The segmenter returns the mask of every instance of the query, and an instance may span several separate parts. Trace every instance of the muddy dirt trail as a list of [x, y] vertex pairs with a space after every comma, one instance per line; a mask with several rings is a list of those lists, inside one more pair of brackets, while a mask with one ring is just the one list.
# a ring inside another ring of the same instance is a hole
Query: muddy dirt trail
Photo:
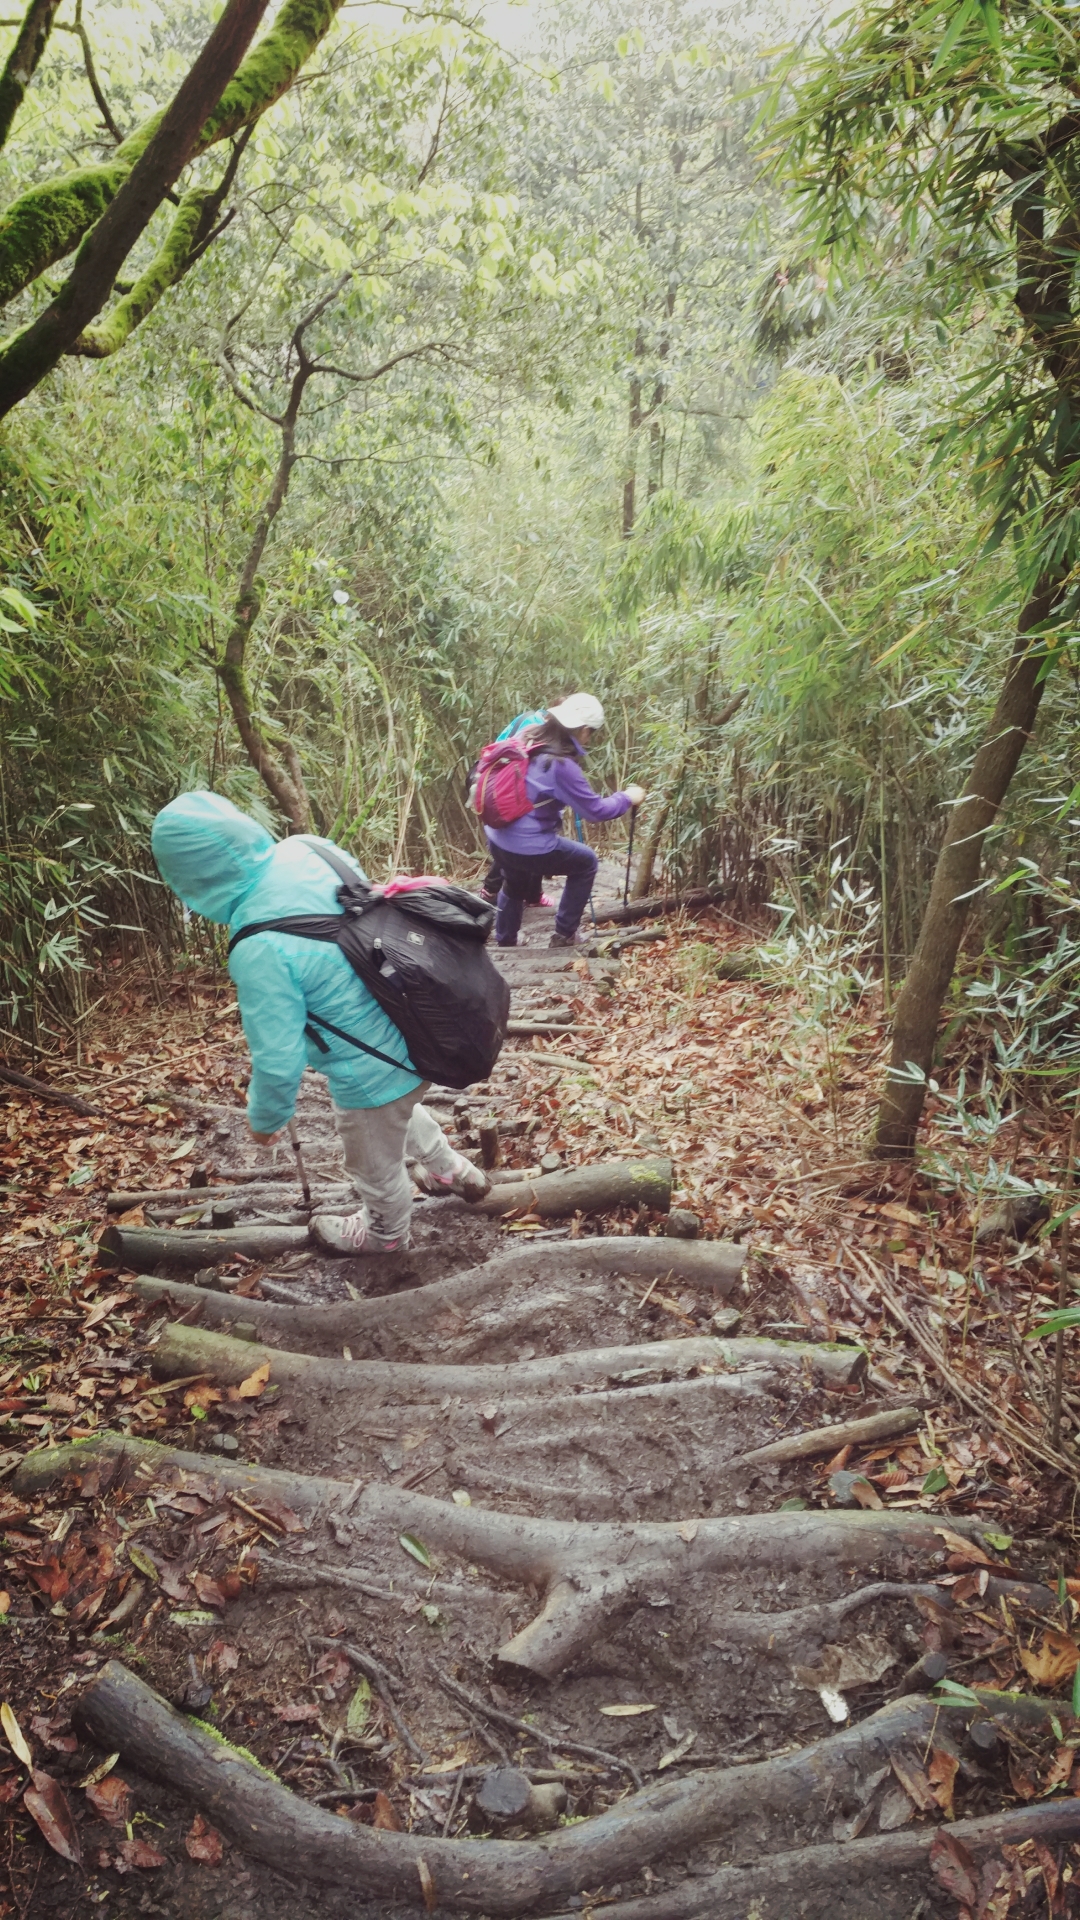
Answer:
[[[916, 1366], [881, 1351], [881, 1313], [842, 1326], [793, 1323], [770, 1255], [746, 1239], [692, 1238], [685, 1209], [666, 1213], [664, 1141], [639, 1115], [590, 1159], [652, 1169], [642, 1203], [591, 1215], [541, 1207], [536, 1182], [563, 1178], [568, 1152], [535, 1159], [534, 1064], [527, 1035], [511, 1044], [487, 1088], [431, 1098], [462, 1146], [499, 1159], [495, 1189], [531, 1194], [509, 1221], [450, 1200], [417, 1199], [413, 1248], [393, 1258], [336, 1259], [311, 1245], [287, 1146], [259, 1154], [232, 1103], [194, 1102], [205, 1188], [127, 1177], [78, 1304], [78, 1404], [128, 1403], [141, 1417], [95, 1421], [10, 1462], [0, 1498], [12, 1571], [4, 1682], [18, 1709], [0, 1774], [13, 1844], [7, 1867], [13, 1913], [291, 1916], [607, 1915], [617, 1919], [955, 1916], [1073, 1911], [1065, 1848], [1080, 1836], [1080, 1800], [1069, 1792], [1074, 1756], [1072, 1607], [1055, 1544], [1018, 1538], [1002, 1500], [935, 1499], [924, 1471], [943, 1418]], [[614, 1025], [620, 955], [564, 956], [528, 946], [505, 958], [522, 1026]], [[307, 1078], [298, 1117], [317, 1204], [341, 1198], [340, 1155], [321, 1081]], [[31, 1714], [19, 1704], [61, 1647], [47, 1703]], [[1001, 1690], [1021, 1668], [1034, 1691]]]

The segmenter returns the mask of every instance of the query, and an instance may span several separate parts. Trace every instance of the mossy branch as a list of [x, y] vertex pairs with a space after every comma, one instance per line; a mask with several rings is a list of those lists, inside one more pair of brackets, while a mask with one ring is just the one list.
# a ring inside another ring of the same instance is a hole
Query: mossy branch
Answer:
[[[158, 128], [162, 115], [158, 112], [136, 129], [105, 164], [75, 170], [26, 191], [0, 218], [0, 305], [9, 301], [50, 266], [70, 253], [105, 212]], [[196, 155], [251, 124], [284, 94], [331, 25], [343, 0], [286, 0], [274, 26], [248, 54], [205, 123], [194, 150]]]
[[222, 179], [215, 188], [191, 189], [182, 199], [166, 239], [149, 267], [141, 274], [102, 323], [84, 330], [70, 350], [73, 354], [97, 358], [109, 357], [121, 348], [170, 287], [178, 283], [228, 221], [215, 224], [234, 181], [237, 169], [252, 130], [249, 126], [234, 145], [234, 151]]
[[82, 356], [98, 358], [108, 357], [120, 349], [138, 325], [156, 305], [166, 290], [183, 277], [197, 241], [207, 201], [215, 197], [211, 189], [195, 189], [184, 196], [163, 246], [148, 269], [138, 278], [128, 294], [120, 300], [102, 323], [86, 330], [76, 340], [72, 352]]

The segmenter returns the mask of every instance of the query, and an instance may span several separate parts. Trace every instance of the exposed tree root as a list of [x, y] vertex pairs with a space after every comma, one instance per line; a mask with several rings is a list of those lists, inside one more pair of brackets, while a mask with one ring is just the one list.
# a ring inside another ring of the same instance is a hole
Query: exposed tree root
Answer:
[[300, 1515], [312, 1517], [323, 1509], [343, 1505], [352, 1491], [352, 1484], [248, 1463], [228, 1463], [212, 1455], [189, 1452], [107, 1431], [91, 1440], [42, 1449], [24, 1456], [10, 1485], [23, 1496], [39, 1492], [70, 1474], [84, 1479], [93, 1472], [101, 1485], [132, 1477], [150, 1487], [156, 1482], [180, 1484], [187, 1473], [211, 1482], [224, 1493], [234, 1491], [252, 1499], [260, 1493], [283, 1500]]
[[[286, 1305], [249, 1299], [240, 1300], [179, 1282], [145, 1276], [134, 1283], [143, 1299], [167, 1299], [183, 1311], [200, 1306], [204, 1322], [222, 1325], [239, 1318], [254, 1322], [261, 1336], [273, 1330], [292, 1348], [338, 1351], [346, 1343], [357, 1356], [368, 1353], [391, 1358], [428, 1352], [435, 1338], [441, 1352], [465, 1355], [484, 1337], [481, 1329], [489, 1313], [504, 1314], [509, 1304], [539, 1285], [561, 1284], [571, 1304], [581, 1279], [600, 1275], [659, 1281], [669, 1277], [725, 1296], [732, 1291], [742, 1272], [747, 1249], [724, 1242], [682, 1242], [655, 1237], [612, 1236], [517, 1247], [475, 1267], [418, 1288], [327, 1305]], [[479, 1326], [471, 1327], [469, 1316], [476, 1312]]]
[[[609, 1524], [546, 1520], [451, 1504], [386, 1483], [367, 1485], [352, 1507], [352, 1521], [378, 1550], [408, 1527], [433, 1548], [484, 1566], [509, 1581], [538, 1587], [545, 1596], [541, 1612], [498, 1650], [502, 1661], [550, 1678], [562, 1671], [628, 1604], [660, 1583], [684, 1599], [696, 1583], [713, 1584], [723, 1575], [828, 1568], [838, 1573], [891, 1563], [905, 1573], [914, 1559], [941, 1552], [940, 1530], [932, 1516], [906, 1511], [786, 1511], [664, 1523]], [[90, 1442], [44, 1450], [25, 1459], [12, 1483], [20, 1493], [36, 1491], [71, 1472], [85, 1476], [93, 1467], [115, 1462], [151, 1483], [193, 1473], [225, 1490], [236, 1489], [257, 1506], [259, 1492], [273, 1493], [307, 1516], [343, 1506], [353, 1491], [343, 1482], [252, 1466], [228, 1466], [213, 1459], [111, 1435]], [[979, 1540], [982, 1530], [975, 1522], [956, 1519], [952, 1529]]]
[[993, 1716], [997, 1722], [1032, 1728], [1045, 1724], [1054, 1702], [988, 1695], [978, 1704], [954, 1704], [909, 1697], [805, 1750], [740, 1768], [702, 1771], [652, 1784], [599, 1815], [549, 1834], [541, 1841], [453, 1841], [368, 1829], [298, 1798], [201, 1724], [184, 1717], [120, 1664], [109, 1662], [80, 1701], [79, 1717], [98, 1745], [120, 1752], [126, 1762], [183, 1793], [248, 1853], [322, 1885], [361, 1886], [373, 1897], [416, 1899], [422, 1886], [449, 1908], [512, 1916], [631, 1872], [749, 1819], [778, 1815], [794, 1823], [845, 1797], [874, 1766], [942, 1729], [960, 1738], [972, 1720]]
[[[365, 1405], [409, 1402], [415, 1404], [449, 1395], [495, 1402], [502, 1396], [528, 1397], [556, 1384], [567, 1387], [623, 1379], [629, 1384], [651, 1374], [682, 1376], [702, 1367], [794, 1369], [835, 1386], [845, 1386], [866, 1364], [864, 1349], [826, 1345], [822, 1348], [756, 1339], [725, 1339], [709, 1336], [583, 1350], [500, 1365], [449, 1366], [389, 1361], [332, 1360], [264, 1346], [185, 1324], [167, 1325], [152, 1355], [153, 1372], [160, 1378], [179, 1378], [202, 1373], [224, 1385], [241, 1383], [260, 1364], [269, 1363], [271, 1380], [326, 1395], [363, 1395]], [[718, 1373], [717, 1385], [727, 1377]]]
[[[987, 1853], [1031, 1839], [1045, 1843], [1080, 1840], [1080, 1801], [1073, 1798], [950, 1823], [946, 1828], [934, 1825], [837, 1844], [814, 1846], [771, 1855], [767, 1865], [729, 1867], [657, 1894], [603, 1906], [603, 1920], [741, 1920], [749, 1912], [783, 1920], [795, 1912], [806, 1912], [806, 1898], [818, 1892], [829, 1897], [831, 1911], [836, 1911], [845, 1894], [858, 1893], [866, 1912], [872, 1911], [874, 1878], [928, 1870], [933, 1843], [943, 1831], [980, 1859]], [[581, 1920], [580, 1909], [551, 1916], [547, 1920]]]
[[0, 1064], [0, 1081], [27, 1091], [40, 1099], [63, 1106], [81, 1116], [87, 1117], [100, 1114], [103, 1110], [74, 1094]]
[[[941, 1551], [940, 1533], [932, 1516], [904, 1511], [788, 1511], [739, 1515], [693, 1521], [618, 1525], [540, 1520], [473, 1507], [463, 1508], [397, 1487], [371, 1486], [362, 1494], [355, 1511], [373, 1525], [380, 1520], [415, 1531], [425, 1543], [486, 1567], [507, 1579], [538, 1586], [546, 1595], [541, 1613], [499, 1648], [499, 1659], [550, 1679], [564, 1670], [625, 1606], [659, 1584], [684, 1600], [692, 1586], [738, 1572], [741, 1578], [760, 1568], [785, 1572], [825, 1566], [838, 1572], [890, 1562], [904, 1572], [913, 1559]], [[977, 1539], [983, 1531], [974, 1522], [956, 1521], [955, 1528]]]
[[783, 1462], [812, 1456], [822, 1452], [836, 1452], [847, 1444], [859, 1445], [900, 1434], [920, 1426], [923, 1416], [917, 1407], [905, 1406], [785, 1437], [756, 1448], [742, 1456], [738, 1464], [744, 1466]]

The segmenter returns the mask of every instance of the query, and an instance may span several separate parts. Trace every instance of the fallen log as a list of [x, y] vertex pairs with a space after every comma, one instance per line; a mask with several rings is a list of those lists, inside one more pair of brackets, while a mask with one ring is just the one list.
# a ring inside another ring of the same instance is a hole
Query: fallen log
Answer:
[[474, 1205], [476, 1211], [493, 1216], [519, 1211], [535, 1213], [542, 1218], [561, 1218], [576, 1212], [593, 1213], [621, 1206], [632, 1206], [666, 1213], [671, 1205], [672, 1165], [670, 1159], [654, 1158], [638, 1162], [606, 1162], [543, 1176], [532, 1182], [496, 1186]]
[[444, 1344], [463, 1331], [466, 1314], [494, 1296], [503, 1300], [516, 1283], [558, 1281], [571, 1285], [580, 1276], [617, 1275], [648, 1281], [671, 1278], [727, 1297], [738, 1282], [748, 1253], [745, 1247], [720, 1241], [689, 1242], [649, 1236], [597, 1237], [549, 1244], [515, 1246], [483, 1264], [413, 1290], [326, 1305], [289, 1306], [254, 1300], [239, 1300], [184, 1283], [154, 1277], [135, 1280], [135, 1289], [144, 1299], [165, 1300], [186, 1312], [201, 1305], [203, 1321], [222, 1325], [239, 1318], [253, 1321], [261, 1335], [273, 1331], [291, 1345], [321, 1344], [338, 1351], [347, 1343], [355, 1353], [365, 1349], [387, 1356], [428, 1346], [432, 1327], [437, 1326]]
[[108, 1225], [99, 1238], [97, 1249], [100, 1264], [127, 1267], [137, 1273], [149, 1273], [159, 1264], [194, 1270], [243, 1256], [256, 1260], [268, 1260], [311, 1244], [308, 1227], [253, 1224], [229, 1229], [189, 1231]]
[[[865, 1349], [832, 1345], [817, 1347], [752, 1338], [702, 1336], [570, 1352], [503, 1364], [475, 1363], [470, 1366], [407, 1362], [328, 1359], [262, 1345], [184, 1323], [167, 1324], [150, 1358], [156, 1378], [187, 1377], [199, 1371], [222, 1385], [237, 1385], [262, 1364], [268, 1364], [270, 1380], [281, 1385], [300, 1386], [315, 1393], [361, 1395], [365, 1405], [435, 1400], [447, 1395], [496, 1402], [504, 1397], [537, 1394], [546, 1387], [582, 1385], [617, 1379], [628, 1381], [649, 1373], [683, 1376], [699, 1368], [785, 1367], [808, 1372], [835, 1387], [845, 1386], [865, 1371], [868, 1357]], [[723, 1385], [727, 1375], [716, 1373], [713, 1384]]]
[[0, 1080], [30, 1093], [39, 1098], [65, 1107], [81, 1116], [86, 1117], [101, 1115], [104, 1110], [80, 1097], [5, 1066], [0, 1066]]
[[695, 1771], [677, 1780], [659, 1780], [598, 1815], [534, 1840], [458, 1841], [368, 1828], [301, 1799], [208, 1727], [180, 1713], [118, 1662], [110, 1661], [89, 1686], [76, 1709], [81, 1726], [104, 1751], [118, 1751], [126, 1764], [180, 1792], [249, 1855], [318, 1884], [363, 1889], [368, 1896], [443, 1904], [455, 1910], [513, 1916], [632, 1872], [759, 1815], [803, 1816], [898, 1751], [942, 1730], [959, 1739], [973, 1721], [987, 1718], [1026, 1728], [1045, 1725], [1051, 1712], [1068, 1713], [1060, 1703], [996, 1695], [962, 1705], [908, 1697], [806, 1749], [740, 1768]]
[[682, 911], [689, 913], [704, 911], [726, 898], [728, 889], [722, 887], [692, 890], [682, 895], [672, 894], [633, 900], [627, 904], [597, 905], [597, 921], [604, 924], [629, 925], [639, 920]]
[[[874, 1907], [873, 1881], [886, 1878], [891, 1893], [898, 1874], [930, 1871], [932, 1850], [945, 1832], [978, 1860], [990, 1852], [1031, 1840], [1046, 1843], [1080, 1840], [1080, 1801], [1071, 1798], [948, 1823], [771, 1854], [767, 1864], [727, 1868], [655, 1894], [603, 1906], [603, 1920], [742, 1920], [747, 1913], [761, 1914], [761, 1920], [787, 1920], [795, 1912], [806, 1913], [806, 1898], [816, 1893], [827, 1895], [829, 1913], [839, 1912], [846, 1895], [855, 1895], [866, 1912]], [[582, 1920], [579, 1910], [550, 1916], [548, 1920]]]
[[861, 1445], [916, 1429], [922, 1422], [923, 1414], [917, 1407], [905, 1406], [784, 1437], [745, 1453], [735, 1465], [748, 1466], [810, 1457], [825, 1452], [836, 1452], [848, 1445]]
[[123, 1213], [141, 1206], [191, 1206], [234, 1197], [237, 1193], [237, 1187], [220, 1185], [207, 1187], [181, 1188], [163, 1188], [132, 1192], [119, 1191], [111, 1192], [105, 1197], [106, 1212]]

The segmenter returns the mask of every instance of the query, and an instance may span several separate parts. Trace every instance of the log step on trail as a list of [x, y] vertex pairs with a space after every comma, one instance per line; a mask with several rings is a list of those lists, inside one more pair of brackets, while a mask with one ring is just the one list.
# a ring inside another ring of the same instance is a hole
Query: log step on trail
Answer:
[[636, 1162], [603, 1162], [542, 1176], [531, 1182], [497, 1185], [476, 1206], [476, 1210], [492, 1217], [519, 1211], [535, 1213], [541, 1218], [562, 1218], [578, 1212], [593, 1213], [620, 1206], [632, 1206], [667, 1213], [670, 1207], [673, 1165], [669, 1159], [655, 1158]]
[[242, 1253], [250, 1260], [276, 1260], [282, 1253], [293, 1253], [312, 1244], [307, 1227], [254, 1226], [203, 1228], [187, 1232], [181, 1227], [106, 1227], [98, 1242], [98, 1259], [103, 1267], [130, 1267], [133, 1273], [151, 1273], [155, 1267], [213, 1267]]

